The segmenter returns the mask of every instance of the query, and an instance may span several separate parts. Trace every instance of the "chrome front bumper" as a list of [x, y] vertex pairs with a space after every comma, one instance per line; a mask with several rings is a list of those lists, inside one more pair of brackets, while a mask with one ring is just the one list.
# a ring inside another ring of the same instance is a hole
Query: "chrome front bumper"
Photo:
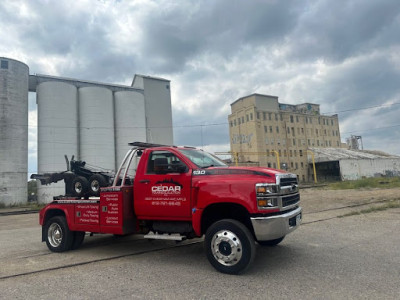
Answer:
[[280, 215], [265, 217], [250, 217], [252, 223], [256, 239], [260, 241], [264, 241], [276, 239], [283, 237], [298, 228], [301, 223], [302, 217], [302, 208], [298, 206], [298, 208], [292, 211]]

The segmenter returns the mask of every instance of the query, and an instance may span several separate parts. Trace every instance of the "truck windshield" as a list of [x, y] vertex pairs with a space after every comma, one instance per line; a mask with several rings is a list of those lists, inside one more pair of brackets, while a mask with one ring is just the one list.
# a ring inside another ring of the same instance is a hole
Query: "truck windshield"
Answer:
[[219, 159], [211, 154], [208, 153], [200, 150], [194, 149], [180, 149], [179, 151], [192, 161], [195, 164], [200, 168], [206, 168], [216, 166], [222, 166], [226, 167], [227, 165]]

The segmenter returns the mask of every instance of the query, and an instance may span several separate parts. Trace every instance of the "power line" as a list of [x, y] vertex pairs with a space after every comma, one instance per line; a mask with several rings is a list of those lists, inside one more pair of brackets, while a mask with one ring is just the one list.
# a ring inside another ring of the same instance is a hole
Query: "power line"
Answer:
[[336, 114], [346, 112], [361, 110], [365, 110], [369, 109], [385, 107], [389, 107], [397, 105], [400, 105], [400, 102], [396, 102], [391, 104], [386, 104], [373, 106], [360, 108], [356, 108], [344, 110], [340, 111], [332, 112], [323, 113], [323, 115], [332, 114]]

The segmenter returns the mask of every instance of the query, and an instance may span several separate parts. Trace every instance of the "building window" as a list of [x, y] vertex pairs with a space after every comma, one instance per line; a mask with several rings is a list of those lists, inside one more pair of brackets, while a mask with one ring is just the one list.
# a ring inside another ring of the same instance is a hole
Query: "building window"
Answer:
[[291, 167], [293, 170], [293, 162], [291, 162]]
[[255, 113], [257, 114], [257, 119], [260, 119], [260, 113], [259, 112]]
[[290, 128], [288, 126], [287, 130], [287, 133], [290, 134]]
[[250, 119], [252, 122], [253, 118], [253, 113], [250, 113]]
[[297, 150], [294, 150], [294, 157], [298, 156], [297, 155]]
[[293, 155], [292, 150], [290, 150], [290, 157], [294, 156]]
[[293, 137], [294, 135], [295, 137], [295, 132], [294, 127], [291, 127]]
[[283, 118], [281, 113], [280, 116], [280, 121], [283, 121]]
[[267, 136], [265, 139], [265, 144], [268, 145], [269, 144], [269, 140]]
[[273, 127], [271, 126], [268, 128], [270, 129], [270, 133], [274, 132], [273, 131]]
[[8, 61], [6, 60], [1, 60], [1, 69], [8, 69]]
[[236, 119], [234, 119], [234, 120], [233, 123], [234, 121], [234, 126], [236, 126]]
[[279, 126], [276, 126], [276, 132], [279, 133]]
[[303, 150], [299, 150], [299, 156], [302, 157], [303, 155]]
[[278, 115], [279, 114], [275, 113], [275, 121], [278, 121]]
[[301, 163], [301, 168], [305, 167], [304, 166], [304, 163], [302, 161]]
[[318, 139], [317, 142], [317, 146], [320, 146], [320, 143]]
[[268, 114], [269, 120], [272, 120], [272, 113], [270, 113]]
[[266, 120], [266, 112], [263, 112], [263, 120]]
[[308, 146], [310, 146], [310, 139], [308, 139]]
[[271, 139], [271, 145], [275, 144], [274, 143], [274, 139], [272, 137]]
[[333, 127], [334, 124], [333, 120], [331, 120], [331, 124]]
[[234, 122], [230, 121], [230, 127], [233, 127], [233, 123]]
[[244, 116], [242, 116], [242, 125], [244, 122]]
[[293, 115], [290, 115], [290, 122], [293, 123], [294, 122], [293, 117]]
[[264, 126], [264, 130], [267, 134], [268, 131], [268, 127], [266, 126]]
[[293, 140], [293, 146], [297, 145], [296, 144], [296, 140], [294, 138]]
[[271, 168], [271, 163], [269, 163], [267, 164], [268, 168]]
[[316, 134], [318, 137], [318, 129], [316, 129]]
[[320, 120], [320, 117], [318, 117], [318, 122], [319, 126], [321, 124]]
[[271, 150], [267, 149], [267, 156], [270, 156], [270, 151]]
[[281, 150], [280, 149], [278, 150], [279, 156], [281, 156]]
[[295, 165], [295, 169], [298, 169], [298, 163], [296, 161]]
[[284, 149], [284, 157], [288, 156], [287, 155], [287, 150]]
[[285, 146], [286, 146], [286, 139], [283, 139], [282, 141], [282, 145]]
[[296, 116], [296, 121], [298, 124], [299, 120], [299, 116]]
[[249, 120], [249, 115], [246, 115], [246, 122], [250, 121]]
[[301, 133], [304, 134], [304, 128], [301, 128]]

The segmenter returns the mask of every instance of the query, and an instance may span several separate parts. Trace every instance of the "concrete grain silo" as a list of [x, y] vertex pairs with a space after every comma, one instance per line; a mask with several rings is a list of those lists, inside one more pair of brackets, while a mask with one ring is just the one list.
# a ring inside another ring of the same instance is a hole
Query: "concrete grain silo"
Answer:
[[[67, 167], [64, 156], [66, 154], [70, 160], [72, 155], [78, 156], [78, 111], [77, 88], [73, 85], [62, 82], [49, 81], [41, 83], [36, 87], [38, 110], [38, 174], [66, 171]], [[62, 181], [48, 185], [38, 185], [38, 199], [42, 202], [46, 203], [51, 201], [54, 196], [65, 194], [65, 183]]]
[[78, 106], [79, 116], [79, 134], [80, 154], [79, 159], [85, 161], [89, 165], [103, 168], [107, 170], [115, 170], [115, 147], [113, 94], [111, 90], [101, 87], [81, 87], [78, 92], [79, 102]]
[[29, 67], [22, 62], [7, 58], [0, 57], [0, 204], [9, 205], [27, 202], [27, 174], [28, 144], [28, 91]]
[[115, 130], [116, 152], [116, 165], [118, 168], [130, 147], [132, 147], [127, 144], [135, 141], [146, 142], [146, 132], [145, 109], [144, 96], [142, 93], [130, 91], [120, 91], [114, 93], [115, 117]]

